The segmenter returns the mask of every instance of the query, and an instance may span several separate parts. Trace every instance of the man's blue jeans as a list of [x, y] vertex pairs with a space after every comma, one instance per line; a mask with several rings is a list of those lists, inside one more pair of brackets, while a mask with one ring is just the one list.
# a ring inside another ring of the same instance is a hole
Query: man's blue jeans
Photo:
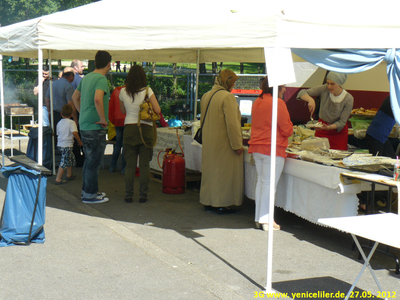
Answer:
[[[118, 159], [121, 152], [121, 148], [123, 149], [123, 142], [124, 126], [115, 126], [116, 136], [116, 143], [114, 146], [113, 151], [111, 164], [111, 168], [116, 168]], [[121, 170], [125, 170], [126, 166], [126, 162], [124, 158], [124, 149], [122, 152], [121, 158], [122, 158]]]
[[106, 138], [107, 130], [101, 129], [103, 130], [81, 130], [81, 139], [83, 144], [83, 148], [85, 155], [85, 159], [82, 172], [82, 178], [83, 182], [82, 187], [82, 197], [86, 199], [92, 199], [97, 196], [98, 188], [98, 178], [99, 170], [101, 166], [103, 159], [104, 153], [106, 146]]

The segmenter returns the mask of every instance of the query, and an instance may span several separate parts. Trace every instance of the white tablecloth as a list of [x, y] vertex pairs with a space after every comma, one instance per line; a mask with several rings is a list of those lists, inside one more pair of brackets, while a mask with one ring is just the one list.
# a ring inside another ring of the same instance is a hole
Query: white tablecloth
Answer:
[[[344, 169], [293, 159], [286, 159], [282, 175], [278, 183], [276, 197], [276, 206], [280, 207], [314, 223], [317, 223], [318, 218], [353, 216], [357, 215], [358, 201], [356, 194], [361, 192], [362, 185], [358, 184], [345, 185], [340, 182], [340, 175]], [[255, 191], [255, 187], [257, 176], [255, 167], [245, 162], [245, 193], [248, 198], [254, 199]]]
[[[158, 171], [162, 171], [158, 163], [157, 158], [159, 154], [159, 161], [160, 165], [162, 165], [163, 157], [167, 148], [171, 148], [180, 154], [181, 150], [179, 146], [178, 137], [176, 133], [176, 129], [171, 129], [164, 127], [160, 127], [162, 128], [157, 128], [157, 135], [158, 137], [156, 146], [153, 149], [153, 157], [150, 163], [150, 168]], [[179, 139], [184, 152], [185, 163], [185, 167], [190, 170], [201, 171], [201, 146], [192, 145], [193, 140], [191, 135], [185, 134], [183, 130], [178, 129]], [[162, 151], [160, 155], [160, 151]]]
[[326, 166], [307, 162], [299, 160], [287, 159], [285, 165], [284, 172], [278, 184], [276, 198], [276, 205], [280, 207], [312, 222], [317, 223], [319, 218], [325, 218], [353, 216], [357, 215], [358, 205], [358, 199], [356, 194], [361, 193], [361, 185], [358, 184], [344, 185], [340, 182], [340, 175], [344, 170], [340, 168]]
[[[157, 129], [157, 143], [153, 150], [153, 157], [150, 163], [150, 168], [158, 171], [162, 171], [157, 161], [158, 154], [162, 151], [159, 158], [159, 163], [162, 165], [164, 153], [167, 148], [171, 148], [180, 154], [181, 150], [179, 146], [178, 137], [175, 129], [170, 129], [167, 127], [161, 127]], [[184, 130], [178, 129], [179, 138], [183, 149], [184, 149]]]
[[202, 154], [202, 150], [201, 145], [196, 142], [194, 142], [192, 136], [190, 135], [185, 135], [184, 137], [185, 153], [185, 158], [186, 168], [192, 170], [197, 171], [201, 171]]

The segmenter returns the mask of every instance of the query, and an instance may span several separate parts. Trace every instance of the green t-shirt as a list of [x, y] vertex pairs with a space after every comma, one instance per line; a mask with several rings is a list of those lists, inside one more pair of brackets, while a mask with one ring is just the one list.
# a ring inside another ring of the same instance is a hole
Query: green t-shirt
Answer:
[[80, 130], [96, 130], [105, 129], [99, 124], [94, 123], [100, 121], [100, 119], [96, 109], [94, 101], [95, 91], [100, 90], [104, 91], [104, 95], [103, 100], [105, 117], [108, 124], [109, 93], [108, 83], [106, 77], [101, 74], [92, 72], [85, 76], [78, 85], [77, 90], [81, 92], [81, 100], [79, 120]]

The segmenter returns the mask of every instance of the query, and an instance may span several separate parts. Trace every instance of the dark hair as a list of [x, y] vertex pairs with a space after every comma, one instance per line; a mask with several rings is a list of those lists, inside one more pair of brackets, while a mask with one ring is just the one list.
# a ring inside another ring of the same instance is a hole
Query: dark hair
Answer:
[[261, 97], [264, 94], [271, 94], [272, 96], [273, 92], [273, 87], [269, 87], [268, 77], [266, 76], [262, 82], [260, 87], [262, 91], [260, 95]]
[[[260, 87], [262, 91], [260, 95], [261, 97], [264, 94], [269, 94], [273, 95], [273, 87], [269, 87], [268, 77], [266, 76], [264, 80], [262, 82]], [[281, 91], [282, 87], [284, 87], [284, 85], [280, 85], [278, 88], [278, 91]]]
[[134, 102], [134, 95], [140, 91], [147, 86], [147, 79], [146, 74], [142, 66], [138, 65], [134, 65], [130, 70], [127, 76], [126, 81], [126, 91], [128, 95], [132, 97], [132, 98]]
[[62, 116], [67, 118], [71, 116], [73, 112], [72, 106], [68, 104], [67, 104], [63, 106], [61, 110], [61, 114]]
[[106, 67], [111, 61], [111, 55], [106, 51], [99, 50], [96, 54], [95, 57], [95, 63], [96, 69], [101, 69]]
[[66, 72], [62, 74], [63, 79], [64, 78], [67, 78], [71, 76], [74, 76], [74, 72], [70, 71], [72, 72]]

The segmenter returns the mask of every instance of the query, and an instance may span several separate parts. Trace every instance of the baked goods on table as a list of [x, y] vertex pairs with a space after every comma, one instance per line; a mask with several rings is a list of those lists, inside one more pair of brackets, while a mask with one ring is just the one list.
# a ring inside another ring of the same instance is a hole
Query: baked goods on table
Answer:
[[317, 123], [312, 123], [304, 125], [307, 127], [305, 128], [319, 128], [323, 127], [323, 123], [321, 122], [315, 122]]
[[378, 108], [374, 108], [366, 109], [362, 107], [358, 108], [356, 108], [351, 111], [351, 114], [360, 115], [376, 115], [377, 111], [379, 110]]

